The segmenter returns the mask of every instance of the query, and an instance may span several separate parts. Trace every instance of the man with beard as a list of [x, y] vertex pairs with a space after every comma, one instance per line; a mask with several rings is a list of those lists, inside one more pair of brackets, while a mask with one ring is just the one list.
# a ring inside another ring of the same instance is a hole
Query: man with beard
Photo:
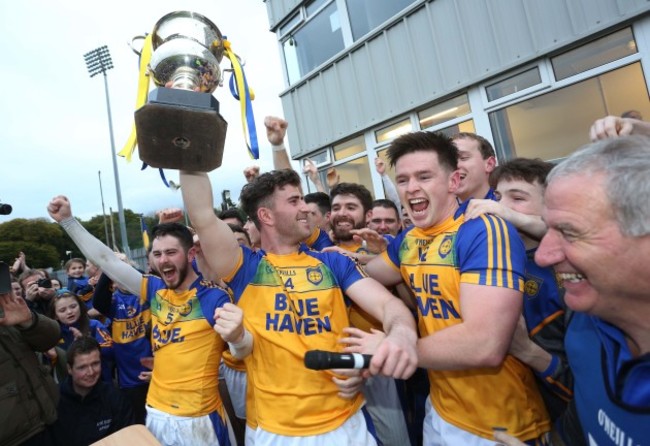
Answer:
[[[364, 229], [372, 216], [373, 202], [371, 193], [365, 186], [354, 183], [339, 183], [330, 191], [332, 210], [330, 218], [333, 234], [339, 248], [355, 254], [368, 254], [368, 250], [360, 243], [354, 240], [353, 230]], [[388, 377], [376, 376], [368, 379], [362, 389], [367, 402], [367, 407], [376, 429], [378, 437], [385, 446], [400, 445], [409, 435], [395, 380]], [[349, 309], [350, 322], [352, 326], [367, 332], [374, 330], [382, 330], [382, 324], [353, 302]]]
[[307, 370], [302, 360], [307, 351], [315, 349], [342, 351], [340, 340], [349, 323], [345, 310], [348, 297], [382, 320], [387, 336], [377, 347], [369, 367], [371, 373], [405, 378], [413, 373], [414, 358], [411, 343], [415, 341], [414, 324], [407, 309], [375, 281], [366, 279], [351, 259], [336, 253], [323, 253], [311, 250], [301, 243], [311, 232], [308, 216], [309, 210], [303, 200], [299, 175], [290, 169], [265, 173], [243, 188], [240, 198], [244, 210], [260, 230], [262, 246], [257, 253], [237, 244], [229, 228], [214, 215], [210, 182], [206, 174], [201, 172], [181, 172], [183, 200], [201, 241], [203, 253], [210, 268], [230, 286], [245, 315], [244, 324], [239, 321], [239, 338], [234, 345], [245, 359], [254, 403], [256, 430], [247, 429], [247, 440], [260, 444], [284, 445], [376, 444], [362, 409], [363, 399], [357, 392], [344, 396], [337, 384], [342, 378], [337, 372]]
[[191, 233], [188, 228], [178, 223], [163, 223], [152, 228], [152, 259], [161, 277], [143, 275], [130, 265], [119, 260], [110, 249], [86, 231], [72, 215], [70, 204], [66, 197], [58, 196], [49, 201], [48, 210], [51, 217], [59, 223], [87, 258], [97, 264], [120, 288], [139, 296], [143, 304], [147, 303], [151, 307], [152, 340], [155, 362], [147, 399], [147, 427], [161, 443], [183, 445], [229, 445], [223, 406], [218, 393], [218, 369], [225, 343], [232, 341], [233, 329], [219, 318], [220, 313], [226, 311], [241, 319], [241, 311], [231, 304], [229, 295], [221, 288], [202, 279], [190, 265], [196, 254]]
[[335, 240], [339, 246], [347, 251], [367, 253], [368, 251], [363, 247], [361, 243], [354, 240], [352, 230], [365, 228], [367, 219], [371, 217], [372, 203], [373, 199], [370, 193], [366, 187], [362, 185], [354, 183], [338, 183], [330, 192], [331, 206], [330, 223]]

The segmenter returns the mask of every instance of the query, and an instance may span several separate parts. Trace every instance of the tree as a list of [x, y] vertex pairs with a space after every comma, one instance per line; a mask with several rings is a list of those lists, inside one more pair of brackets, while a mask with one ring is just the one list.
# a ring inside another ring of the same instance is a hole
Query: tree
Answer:
[[49, 222], [42, 218], [37, 219], [16, 219], [0, 224], [0, 259], [8, 263], [12, 262], [21, 250], [25, 253], [28, 266], [36, 268], [58, 267], [62, 259], [66, 258], [66, 251], [75, 250], [76, 248], [70, 239], [64, 235], [64, 231], [55, 223]]

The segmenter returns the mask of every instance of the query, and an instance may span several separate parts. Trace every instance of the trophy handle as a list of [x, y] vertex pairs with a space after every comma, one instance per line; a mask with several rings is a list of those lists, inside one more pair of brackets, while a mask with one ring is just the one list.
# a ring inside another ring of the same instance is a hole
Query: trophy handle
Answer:
[[142, 48], [141, 46], [140, 49], [136, 49], [136, 47], [134, 47], [134, 43], [138, 40], [142, 40], [143, 44], [146, 37], [146, 33], [145, 35], [141, 35], [133, 37], [130, 42], [127, 43], [128, 45], [131, 49], [136, 55], [141, 56]]

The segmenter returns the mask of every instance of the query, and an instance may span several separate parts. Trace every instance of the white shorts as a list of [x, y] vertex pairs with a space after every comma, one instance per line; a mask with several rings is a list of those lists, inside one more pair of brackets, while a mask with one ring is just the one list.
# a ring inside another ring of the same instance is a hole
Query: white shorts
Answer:
[[[287, 436], [270, 433], [258, 427], [252, 436], [252, 442], [249, 442], [249, 430], [252, 434], [253, 430], [247, 427], [246, 442], [246, 446], [355, 446], [377, 446], [376, 439], [371, 433], [368, 423], [369, 417], [364, 410], [358, 410], [355, 414], [348, 419], [343, 425], [329, 432], [317, 435], [309, 436]], [[407, 437], [404, 441], [409, 441]]]
[[255, 440], [256, 430], [252, 428], [247, 424], [245, 428], [245, 446], [255, 446]]
[[146, 427], [163, 446], [224, 446], [236, 444], [234, 438], [230, 438], [226, 423], [216, 412], [208, 415], [196, 417], [186, 417], [173, 415], [163, 412], [147, 405]]
[[433, 407], [429, 396], [426, 401], [424, 422], [423, 429], [423, 446], [455, 446], [459, 445], [468, 446], [491, 446], [501, 444], [487, 439], [461, 429], [453, 425], [442, 419]]
[[247, 378], [246, 372], [236, 370], [229, 367], [224, 363], [222, 362], [220, 366], [219, 374], [225, 381], [236, 416], [241, 419], [246, 419], [246, 400]]

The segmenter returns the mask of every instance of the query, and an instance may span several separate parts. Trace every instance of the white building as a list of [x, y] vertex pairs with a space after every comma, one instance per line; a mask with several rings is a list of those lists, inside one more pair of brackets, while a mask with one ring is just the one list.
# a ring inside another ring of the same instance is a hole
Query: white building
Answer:
[[311, 158], [323, 172], [335, 166], [342, 180], [363, 183], [378, 197], [383, 197], [382, 185], [374, 169], [374, 157], [381, 156], [392, 139], [405, 132], [422, 129], [447, 132], [473, 131], [493, 142], [499, 159], [521, 156], [551, 160], [561, 158], [588, 141], [588, 127], [597, 118], [634, 109], [650, 120], [648, 89], [650, 77], [650, 0], [265, 0], [271, 27], [278, 37], [287, 89], [280, 94], [286, 119], [290, 122], [288, 137], [293, 159]]

